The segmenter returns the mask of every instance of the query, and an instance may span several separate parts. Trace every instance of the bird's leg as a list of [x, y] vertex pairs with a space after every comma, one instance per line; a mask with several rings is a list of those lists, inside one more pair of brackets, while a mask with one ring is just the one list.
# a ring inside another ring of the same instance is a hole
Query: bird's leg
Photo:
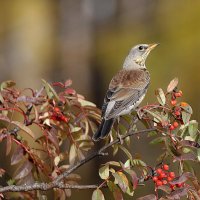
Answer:
[[118, 125], [117, 132], [117, 136], [119, 140], [121, 145], [123, 144], [123, 140], [120, 134], [119, 124], [120, 122], [120, 116], [118, 116], [117, 119]]
[[126, 133], [129, 133], [129, 130], [130, 132], [133, 126], [137, 121], [138, 119], [138, 115], [132, 115], [132, 113], [129, 114], [129, 115], [131, 119], [131, 121], [130, 122]]

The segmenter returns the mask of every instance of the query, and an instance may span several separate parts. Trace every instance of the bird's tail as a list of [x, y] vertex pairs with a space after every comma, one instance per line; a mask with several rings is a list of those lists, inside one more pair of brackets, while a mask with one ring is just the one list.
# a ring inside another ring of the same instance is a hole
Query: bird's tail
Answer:
[[114, 119], [110, 119], [108, 120], [102, 119], [102, 121], [97, 131], [93, 136], [93, 140], [96, 141], [97, 141], [107, 136], [109, 133], [113, 125], [114, 121]]

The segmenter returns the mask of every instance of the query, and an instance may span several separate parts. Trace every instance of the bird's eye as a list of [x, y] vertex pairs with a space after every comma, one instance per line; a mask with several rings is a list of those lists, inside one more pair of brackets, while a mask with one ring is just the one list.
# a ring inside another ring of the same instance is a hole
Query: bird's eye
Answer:
[[143, 46], [139, 46], [139, 50], [141, 51], [145, 49], [144, 48]]

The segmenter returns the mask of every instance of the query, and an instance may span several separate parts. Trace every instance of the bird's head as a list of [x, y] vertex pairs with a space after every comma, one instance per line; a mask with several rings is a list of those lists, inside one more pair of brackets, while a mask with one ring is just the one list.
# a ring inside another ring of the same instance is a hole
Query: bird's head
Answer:
[[123, 67], [127, 69], [141, 68], [145, 68], [145, 62], [147, 57], [151, 51], [152, 50], [159, 44], [156, 43], [152, 43], [154, 44], [140, 44], [133, 47], [130, 51], [128, 56], [126, 58]]

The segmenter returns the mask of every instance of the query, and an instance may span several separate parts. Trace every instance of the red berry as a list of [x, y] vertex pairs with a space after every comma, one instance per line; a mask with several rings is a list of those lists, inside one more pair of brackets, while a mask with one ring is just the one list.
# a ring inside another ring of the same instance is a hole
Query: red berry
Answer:
[[166, 164], [164, 164], [163, 167], [163, 169], [167, 171], [168, 169], [169, 171], [169, 166]]
[[162, 182], [163, 185], [166, 185], [167, 183], [166, 179], [165, 181], [164, 179]]
[[156, 183], [157, 186], [159, 186], [163, 185], [162, 181], [158, 180]]
[[175, 177], [175, 173], [173, 172], [169, 172], [169, 178], [170, 176], [173, 180]]
[[182, 95], [182, 93], [181, 92], [177, 92], [176, 94], [175, 92], [175, 97], [181, 97]]
[[178, 116], [180, 116], [181, 115], [180, 111], [175, 111], [175, 115]]
[[166, 177], [166, 174], [163, 172], [161, 172], [159, 177], [161, 178], [161, 179]]
[[154, 176], [152, 180], [155, 182], [159, 181], [158, 180], [158, 177], [156, 176]]
[[173, 190], [175, 190], [175, 185], [171, 184], [173, 185], [170, 185], [170, 188]]
[[56, 112], [60, 112], [60, 108], [56, 107], [54, 107], [54, 111]]
[[175, 129], [173, 125], [172, 124], [169, 128], [170, 130], [174, 130]]
[[168, 182], [171, 182], [173, 179], [172, 178], [168, 176], [167, 179]]
[[173, 106], [177, 104], [177, 101], [175, 100], [171, 100], [171, 105], [173, 105]]
[[159, 168], [156, 170], [157, 174], [160, 174], [164, 171], [160, 168]]
[[175, 121], [173, 124], [174, 128], [177, 128], [179, 126], [178, 122]]
[[185, 184], [183, 183], [179, 183], [175, 185], [180, 188], [181, 187]]

